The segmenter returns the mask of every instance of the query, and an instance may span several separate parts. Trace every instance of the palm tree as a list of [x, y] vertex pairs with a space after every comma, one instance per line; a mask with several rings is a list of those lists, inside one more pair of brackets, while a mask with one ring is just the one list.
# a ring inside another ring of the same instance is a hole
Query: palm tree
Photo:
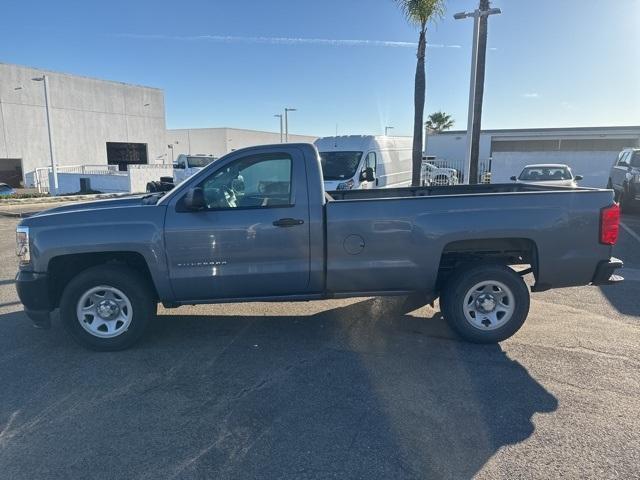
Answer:
[[440, 133], [450, 129], [454, 126], [455, 122], [450, 115], [440, 111], [430, 114], [426, 122], [425, 121], [425, 125], [426, 129], [435, 133]]
[[419, 31], [419, 39], [417, 51], [417, 63], [415, 76], [414, 99], [414, 124], [412, 164], [412, 186], [419, 186], [423, 144], [423, 123], [426, 88], [425, 59], [427, 26], [428, 22], [443, 15], [445, 10], [445, 0], [395, 0], [395, 1], [410, 23], [418, 27]]

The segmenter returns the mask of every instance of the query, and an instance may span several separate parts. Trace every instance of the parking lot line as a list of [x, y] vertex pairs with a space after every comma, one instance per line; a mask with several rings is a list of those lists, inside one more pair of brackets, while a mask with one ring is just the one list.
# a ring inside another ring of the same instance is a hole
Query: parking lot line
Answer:
[[640, 243], [640, 235], [639, 235], [633, 230], [622, 222], [620, 222], [620, 224], [625, 231], [631, 235], [634, 239]]

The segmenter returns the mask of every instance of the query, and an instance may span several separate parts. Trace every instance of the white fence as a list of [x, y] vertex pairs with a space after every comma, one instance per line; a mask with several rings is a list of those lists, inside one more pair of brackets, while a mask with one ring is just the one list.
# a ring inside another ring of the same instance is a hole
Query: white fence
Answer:
[[[439, 168], [446, 168], [455, 169], [457, 172], [457, 177], [460, 184], [465, 183], [464, 172], [465, 163], [464, 159], [458, 159], [452, 160], [448, 159], [428, 158], [422, 162], [427, 163]], [[478, 183], [491, 183], [491, 159], [480, 159], [478, 169]]]
[[[57, 194], [68, 194], [80, 192], [81, 188], [81, 179], [88, 179], [90, 190], [106, 193], [140, 193], [145, 192], [147, 183], [155, 180], [159, 180], [161, 176], [173, 176], [173, 169], [172, 165], [158, 164], [144, 164], [142, 165], [129, 165], [127, 171], [119, 171], [115, 165], [100, 165], [64, 166], [58, 167], [58, 189]], [[38, 168], [34, 175], [36, 187], [41, 192], [49, 192], [49, 186], [52, 181], [51, 168]]]

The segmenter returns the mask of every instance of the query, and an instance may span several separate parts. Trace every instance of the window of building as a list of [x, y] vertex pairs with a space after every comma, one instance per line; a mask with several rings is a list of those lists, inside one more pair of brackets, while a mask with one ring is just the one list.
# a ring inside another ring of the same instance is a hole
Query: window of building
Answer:
[[106, 142], [107, 154], [107, 163], [111, 165], [118, 165], [118, 170], [122, 171], [126, 171], [129, 164], [148, 164], [147, 144], [141, 143]]

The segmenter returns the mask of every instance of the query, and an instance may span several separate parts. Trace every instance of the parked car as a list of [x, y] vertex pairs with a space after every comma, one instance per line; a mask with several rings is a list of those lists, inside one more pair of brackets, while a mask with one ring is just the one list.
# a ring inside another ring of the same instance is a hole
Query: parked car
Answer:
[[[24, 219], [17, 228], [18, 273], [15, 284], [26, 313], [37, 326], [50, 327], [50, 312], [59, 307], [61, 321], [75, 341], [97, 350], [119, 350], [135, 343], [155, 314], [158, 301], [168, 308], [194, 304], [257, 301], [294, 301], [369, 296], [410, 295], [413, 304], [424, 305], [439, 297], [444, 317], [465, 340], [484, 343], [498, 342], [512, 336], [523, 324], [529, 311], [529, 289], [522, 276], [533, 273], [533, 292], [566, 286], [608, 284], [621, 279], [611, 275], [623, 262], [610, 256], [619, 232], [619, 210], [611, 190], [524, 184], [467, 185], [332, 191], [330, 195], [324, 190], [320, 156], [310, 144], [280, 144], [236, 150], [211, 164], [169, 192], [58, 207]], [[529, 265], [525, 270], [513, 270], [512, 265]]]
[[351, 135], [349, 136], [325, 137], [317, 139], [314, 144], [320, 153], [325, 191], [361, 189], [405, 187], [411, 185], [412, 165], [412, 137]]
[[619, 155], [611, 169], [608, 182], [608, 188], [612, 188], [615, 192], [615, 197], [625, 211], [640, 206], [640, 148], [630, 148], [622, 151]]
[[0, 183], [0, 196], [6, 196], [15, 194], [15, 192], [13, 188], [7, 184], [5, 183]]
[[194, 155], [180, 154], [177, 159], [173, 164], [173, 177], [160, 177], [159, 181], [147, 182], [146, 191], [150, 193], [157, 192], [168, 191], [174, 188], [178, 184], [201, 170], [210, 163], [216, 160], [216, 157], [208, 155]]
[[580, 175], [574, 175], [568, 165], [560, 164], [535, 164], [535, 165], [526, 165], [518, 177], [512, 175], [511, 180], [513, 181], [537, 184], [553, 186], [565, 186], [576, 187], [578, 182], [584, 178]]

